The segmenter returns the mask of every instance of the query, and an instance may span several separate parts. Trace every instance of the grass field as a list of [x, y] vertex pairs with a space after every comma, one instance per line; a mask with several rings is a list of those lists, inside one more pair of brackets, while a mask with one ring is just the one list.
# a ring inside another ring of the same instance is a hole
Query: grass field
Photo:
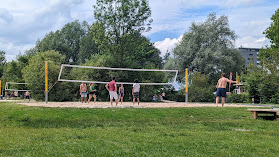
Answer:
[[246, 108], [220, 108], [211, 107], [189, 108], [136, 108], [81, 109], [79, 108], [55, 108], [29, 107], [11, 103], [0, 103], [0, 156], [278, 156], [279, 154], [279, 122], [275, 121], [257, 120], [250, 119], [250, 114]]

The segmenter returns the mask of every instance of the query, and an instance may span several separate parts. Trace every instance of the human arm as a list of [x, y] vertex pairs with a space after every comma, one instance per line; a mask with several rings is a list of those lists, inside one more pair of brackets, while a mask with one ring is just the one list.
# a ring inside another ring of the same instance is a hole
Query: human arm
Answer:
[[107, 90], [108, 91], [109, 91], [108, 86], [108, 84], [105, 85], [105, 86]]
[[227, 82], [232, 83], [239, 83], [236, 81], [234, 81], [227, 79]]
[[132, 89], [132, 96], [134, 92], [134, 86]]

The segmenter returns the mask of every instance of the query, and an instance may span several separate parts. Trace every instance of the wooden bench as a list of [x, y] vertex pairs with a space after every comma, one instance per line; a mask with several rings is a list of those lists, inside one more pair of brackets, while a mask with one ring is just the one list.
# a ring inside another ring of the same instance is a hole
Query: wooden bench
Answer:
[[252, 115], [251, 119], [252, 117], [252, 119], [256, 119], [258, 118], [258, 114], [273, 114], [277, 121], [278, 120], [279, 122], [279, 109], [248, 109], [248, 111], [251, 111]]

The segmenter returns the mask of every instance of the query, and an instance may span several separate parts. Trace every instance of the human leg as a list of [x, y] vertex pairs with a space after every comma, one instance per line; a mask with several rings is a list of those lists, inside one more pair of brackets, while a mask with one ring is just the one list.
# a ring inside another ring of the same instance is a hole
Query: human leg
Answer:
[[96, 101], [96, 95], [94, 93], [93, 97], [94, 99], [94, 104]]
[[219, 96], [217, 96], [216, 99], [216, 107], [218, 107], [219, 100]]
[[225, 97], [222, 97], [222, 108], [224, 106], [225, 102]]
[[89, 95], [88, 104], [92, 98], [92, 95]]
[[138, 106], [140, 102], [139, 98], [137, 98], [138, 104]]

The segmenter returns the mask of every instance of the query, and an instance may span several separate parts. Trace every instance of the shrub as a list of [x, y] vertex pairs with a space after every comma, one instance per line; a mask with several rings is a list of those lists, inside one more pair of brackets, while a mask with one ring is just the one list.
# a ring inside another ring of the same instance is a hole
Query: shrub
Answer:
[[228, 97], [230, 100], [230, 102], [235, 103], [250, 103], [251, 101], [251, 99], [248, 93], [246, 94], [234, 94], [228, 95]]

